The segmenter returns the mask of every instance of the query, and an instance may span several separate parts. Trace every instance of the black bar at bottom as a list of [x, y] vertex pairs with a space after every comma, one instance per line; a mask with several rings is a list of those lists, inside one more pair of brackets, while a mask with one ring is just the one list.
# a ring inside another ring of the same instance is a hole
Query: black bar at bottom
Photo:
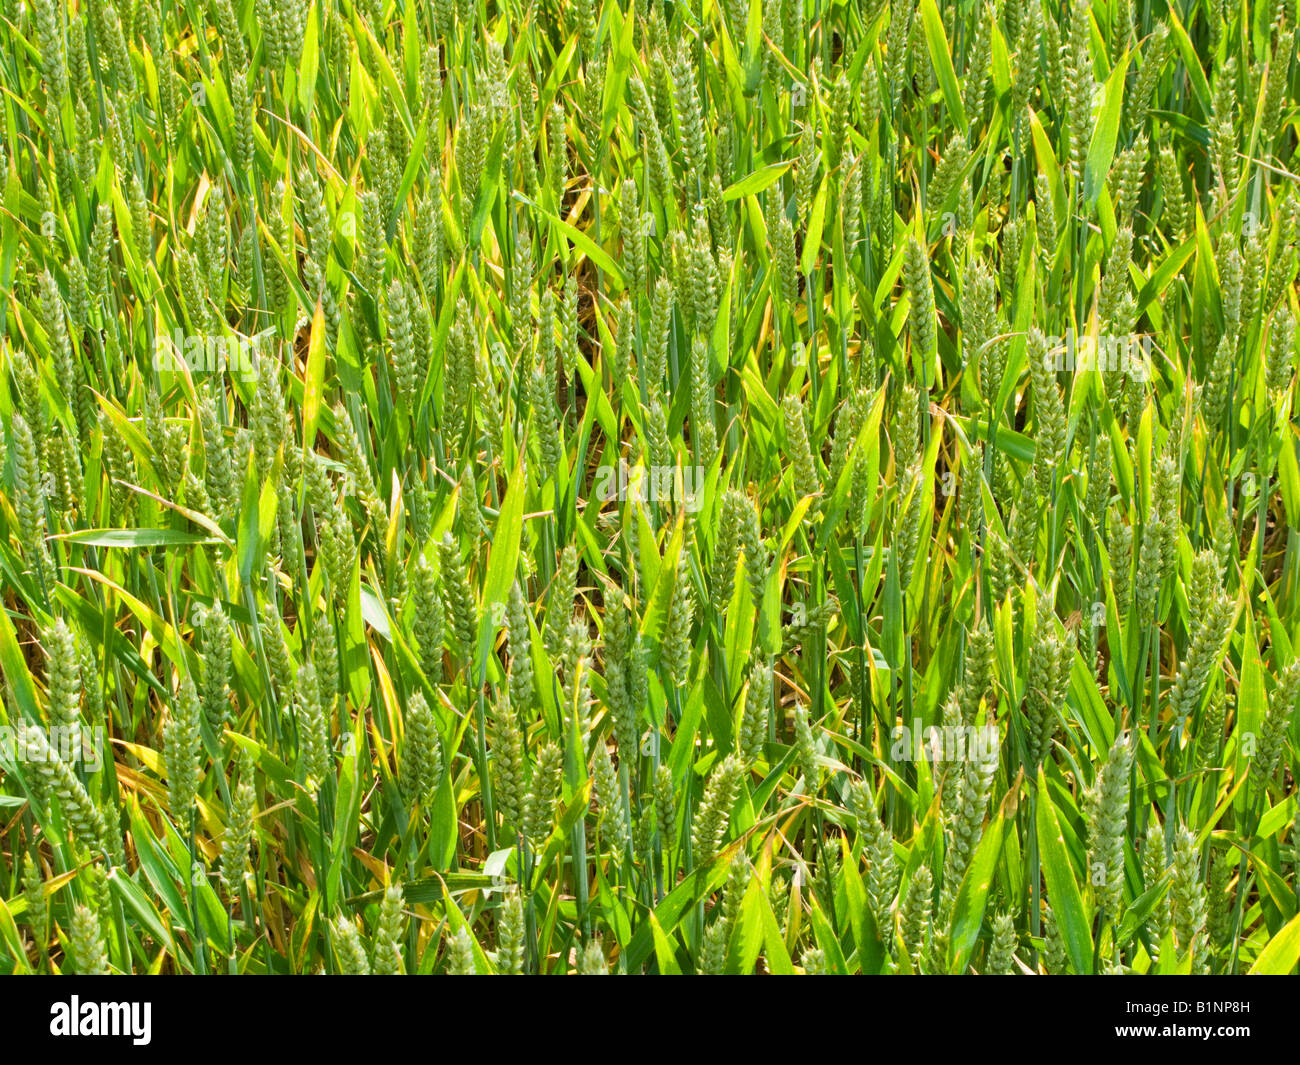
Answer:
[[[123, 979], [14, 977], [0, 982], [0, 1047], [59, 1049], [59, 1043], [86, 1049], [108, 1042], [127, 1053], [196, 1051], [303, 1054], [318, 1049], [337, 1059], [352, 1047], [372, 1053], [391, 1036], [437, 1055], [462, 1045], [487, 1049], [508, 1032], [510, 1045], [567, 1039], [575, 1020], [584, 1028], [592, 1055], [617, 1054], [620, 1039], [634, 1031], [641, 1046], [677, 1046], [688, 1032], [749, 1042], [756, 1037], [766, 1051], [798, 1050], [815, 1030], [820, 1057], [827, 1039], [871, 1040], [884, 1026], [903, 1040], [921, 1037], [927, 1052], [992, 1048], [1011, 1033], [1020, 1047], [1166, 1045], [1223, 1049], [1223, 1045], [1287, 1039], [1294, 1030], [1295, 984], [1278, 979], [1228, 978], [1149, 979], [1091, 978], [869, 978], [869, 986], [838, 994], [804, 980], [751, 980], [745, 990], [703, 997], [643, 981], [633, 993], [607, 980], [549, 994], [519, 981], [484, 987], [481, 981], [400, 982], [351, 979], [265, 978], [261, 981], [170, 977]], [[849, 1017], [842, 1007], [849, 1000], [858, 1004]]]

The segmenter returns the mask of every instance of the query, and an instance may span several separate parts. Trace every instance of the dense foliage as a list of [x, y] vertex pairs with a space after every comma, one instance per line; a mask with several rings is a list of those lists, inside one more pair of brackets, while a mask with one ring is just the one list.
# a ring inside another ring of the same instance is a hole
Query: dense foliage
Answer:
[[1296, 738], [1300, 475], [1294, 407], [1299, 219], [1294, 5], [1152, 0], [685, 0], [8, 0], [0, 26], [0, 588], [0, 972], [927, 973], [1291, 972], [1300, 958]]

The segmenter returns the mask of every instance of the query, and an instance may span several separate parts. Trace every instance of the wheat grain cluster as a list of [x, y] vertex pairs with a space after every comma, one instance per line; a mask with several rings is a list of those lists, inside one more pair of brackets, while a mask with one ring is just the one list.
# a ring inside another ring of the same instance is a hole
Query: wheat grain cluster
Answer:
[[1300, 213], [1295, 3], [1135, 0], [10, 0], [0, 23], [0, 972], [443, 974], [1003, 974], [1295, 973], [1300, 953], [1296, 695], [1300, 692], [1300, 438], [1294, 413]]

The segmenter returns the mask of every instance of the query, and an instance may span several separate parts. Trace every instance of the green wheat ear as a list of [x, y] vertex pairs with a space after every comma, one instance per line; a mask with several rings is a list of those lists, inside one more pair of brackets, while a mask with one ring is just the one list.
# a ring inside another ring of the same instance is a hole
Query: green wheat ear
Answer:
[[777, 286], [777, 294], [785, 308], [792, 309], [798, 300], [799, 292], [798, 270], [795, 249], [794, 231], [790, 219], [782, 212], [774, 221], [772, 258], [775, 264], [775, 274]]
[[386, 889], [381, 903], [371, 959], [371, 972], [376, 975], [398, 975], [406, 973], [402, 952], [402, 943], [404, 935], [405, 917], [402, 911], [403, 893], [401, 885], [393, 881]]
[[1044, 961], [1048, 973], [1063, 975], [1069, 971], [1070, 963], [1065, 943], [1051, 906], [1046, 905], [1043, 915], [1043, 929], [1045, 942]]
[[[990, 81], [991, 33], [993, 13], [985, 3], [978, 3], [972, 17], [971, 42], [967, 64], [963, 100], [967, 114], [972, 123], [978, 125], [982, 118], [987, 98]], [[1049, 61], [1054, 53], [1050, 37], [1047, 46]], [[1048, 23], [1050, 28], [1055, 29], [1055, 22], [1049, 18]], [[1053, 96], [1059, 99], [1059, 92], [1053, 92]]]
[[244, 70], [248, 64], [247, 52], [232, 0], [213, 0], [213, 12], [222, 43], [225, 50], [230, 69], [237, 71]]
[[817, 151], [818, 137], [814, 110], [800, 132], [800, 151], [795, 183], [796, 220], [802, 225], [807, 224], [817, 185], [817, 177], [821, 156]]
[[201, 614], [200, 633], [200, 660], [201, 666], [200, 697], [206, 721], [218, 735], [230, 717], [231, 633], [224, 610], [219, 601]]
[[1132, 746], [1127, 736], [1120, 736], [1110, 750], [1108, 761], [1099, 771], [1087, 796], [1085, 809], [1088, 826], [1089, 862], [1092, 883], [1097, 889], [1097, 897], [1108, 918], [1117, 923], [1122, 915], [1124, 883], [1124, 849], [1129, 801], [1129, 773], [1133, 756]]
[[745, 561], [745, 569], [751, 597], [756, 612], [761, 614], [762, 604], [765, 597], [770, 565], [767, 546], [762, 538], [761, 519], [752, 501], [741, 495], [739, 505], [740, 518], [739, 525], [739, 545], [743, 550]]
[[510, 890], [501, 906], [497, 942], [496, 963], [498, 973], [502, 975], [521, 975], [524, 969], [524, 943], [525, 935], [524, 912], [520, 890]]
[[591, 773], [593, 781], [593, 790], [600, 815], [598, 823], [602, 832], [602, 840], [607, 843], [612, 857], [616, 861], [620, 860], [630, 841], [630, 835], [625, 809], [622, 803], [618, 775], [605, 742], [598, 739], [591, 761]]
[[661, 660], [671, 683], [684, 688], [689, 682], [691, 670], [692, 639], [691, 632], [695, 609], [695, 594], [685, 573], [678, 575], [673, 592], [661, 655]]
[[816, 747], [807, 707], [801, 702], [795, 704], [793, 712], [794, 724], [794, 732], [795, 762], [805, 790], [808, 794], [816, 794], [820, 781], [819, 771], [816, 760]]
[[821, 481], [818, 475], [811, 449], [802, 405], [798, 396], [790, 395], [783, 402], [783, 414], [788, 458], [792, 464], [795, 488], [799, 496], [817, 495], [821, 490]]
[[916, 970], [924, 972], [927, 967], [924, 963], [929, 952], [928, 938], [932, 925], [931, 918], [933, 902], [933, 876], [926, 865], [921, 865], [912, 876], [900, 907], [899, 918], [899, 933], [904, 950]]
[[36, 0], [32, 8], [42, 69], [46, 82], [48, 96], [55, 109], [68, 92], [68, 76], [67, 59], [59, 10], [52, 0]]
[[967, 270], [963, 283], [961, 302], [962, 326], [962, 349], [966, 367], [976, 369], [981, 397], [986, 407], [992, 408], [997, 399], [1003, 372], [1004, 345], [996, 338], [995, 282], [992, 274], [978, 259]]
[[729, 940], [736, 924], [751, 872], [749, 863], [742, 851], [738, 851], [731, 860], [720, 906], [716, 907], [717, 916], [706, 930], [699, 968], [703, 974], [723, 974]]
[[108, 57], [110, 70], [115, 83], [127, 99], [136, 93], [137, 85], [134, 68], [126, 42], [124, 30], [116, 8], [109, 4], [105, 4], [100, 25], [97, 28], [97, 35], [102, 35], [104, 47]]
[[1144, 134], [1139, 134], [1132, 146], [1121, 152], [1114, 165], [1113, 172], [1116, 176], [1116, 193], [1117, 211], [1131, 227], [1133, 223], [1133, 217], [1136, 212], [1141, 192], [1147, 157], [1147, 140]]
[[522, 831], [527, 789], [527, 768], [523, 733], [516, 718], [516, 712], [508, 698], [502, 695], [494, 704], [490, 722], [491, 766], [491, 785], [495, 808], [502, 816], [503, 824], [515, 832]]
[[477, 974], [473, 951], [473, 942], [467, 927], [462, 924], [455, 934], [449, 938], [446, 949], [447, 975], [472, 975]]
[[609, 970], [603, 949], [599, 940], [593, 939], [586, 944], [583, 950], [578, 969], [579, 975], [609, 975]]
[[463, 662], [472, 663], [476, 653], [478, 624], [477, 611], [467, 572], [457, 544], [453, 541], [450, 533], [446, 533], [438, 548], [441, 565], [441, 584], [445, 610], [452, 623], [452, 627]]
[[961, 172], [968, 162], [970, 154], [965, 136], [960, 132], [955, 132], [950, 138], [931, 179], [927, 194], [930, 202], [936, 205], [942, 205], [951, 189], [957, 185]]
[[1065, 448], [1066, 434], [1066, 414], [1055, 374], [1048, 364], [1051, 356], [1041, 331], [1032, 329], [1026, 347], [1026, 357], [1029, 365], [1034, 397], [1034, 410], [1038, 432], [1033, 465], [1039, 497], [1049, 498], [1058, 463]]
[[674, 296], [671, 281], [661, 276], [655, 283], [651, 308], [651, 314], [645, 344], [648, 353], [647, 382], [649, 387], [657, 391], [666, 389], [671, 321]]
[[889, 0], [890, 14], [885, 44], [886, 64], [883, 74], [885, 82], [889, 87], [889, 111], [891, 116], [896, 116], [912, 44], [911, 25], [915, 10], [912, 0]]
[[691, 361], [691, 411], [695, 456], [702, 465], [710, 464], [717, 449], [717, 439], [715, 399], [710, 362], [709, 347], [702, 337], [697, 336], [692, 346]]
[[299, 763], [310, 788], [325, 779], [330, 770], [329, 729], [316, 668], [309, 662], [299, 667], [295, 685], [295, 693], [298, 729]]
[[1107, 537], [1106, 520], [1110, 502], [1112, 483], [1112, 459], [1110, 444], [1104, 440], [1098, 440], [1088, 457], [1085, 508], [1098, 541], [1104, 544]]
[[562, 747], [554, 743], [547, 743], [540, 751], [533, 769], [532, 778], [524, 803], [522, 830], [526, 840], [535, 847], [540, 847], [551, 832], [562, 781], [563, 761]]
[[548, 655], [553, 659], [558, 659], [562, 653], [564, 640], [577, 598], [577, 583], [579, 564], [578, 552], [573, 545], [569, 545], [561, 552], [558, 566], [548, 593], [544, 632], [544, 642]]
[[1281, 397], [1291, 386], [1294, 370], [1296, 325], [1294, 316], [1289, 307], [1284, 306], [1274, 316], [1270, 323], [1267, 353], [1267, 365], [1266, 386], [1276, 408], [1281, 406]]
[[1092, 101], [1095, 82], [1090, 44], [1091, 30], [1091, 14], [1089, 0], [1074, 0], [1069, 10], [1070, 16], [1068, 34], [1064, 47], [1064, 74], [1069, 133], [1069, 157], [1070, 171], [1077, 188], [1082, 191], [1084, 161], [1092, 134]]
[[169, 803], [172, 814], [186, 828], [193, 812], [199, 779], [199, 761], [201, 748], [200, 721], [202, 710], [198, 694], [191, 680], [186, 676], [182, 680], [169, 717], [163, 727], [164, 757], [166, 766]]
[[699, 99], [696, 89], [694, 64], [690, 50], [683, 45], [672, 63], [673, 103], [680, 135], [685, 169], [687, 173], [701, 173], [706, 166], [708, 157], [705, 150], [704, 131]]
[[1207, 899], [1205, 885], [1201, 878], [1200, 863], [1200, 851], [1194, 831], [1184, 828], [1175, 834], [1173, 861], [1173, 873], [1170, 890], [1175, 941], [1179, 954], [1185, 957], [1191, 955], [1194, 971], [1205, 971], [1204, 955], [1205, 951], [1204, 937], [1207, 912]]
[[1234, 193], [1238, 175], [1237, 144], [1235, 121], [1237, 98], [1237, 64], [1235, 56], [1229, 56], [1221, 66], [1214, 90], [1210, 126], [1210, 155], [1214, 168], [1216, 181], [1221, 197], [1229, 197]]
[[747, 766], [751, 767], [762, 757], [768, 731], [769, 709], [772, 696], [772, 666], [765, 660], [759, 660], [754, 665], [749, 678], [747, 693], [742, 712], [740, 732], [740, 750]]
[[[960, 689], [959, 704], [963, 725], [973, 725], [977, 721], [981, 701], [987, 698], [992, 700], [995, 692], [996, 676], [995, 641], [994, 634], [982, 616], [968, 637], [964, 677]], [[996, 705], [990, 700], [990, 710]]]
[[565, 126], [565, 115], [563, 105], [557, 101], [552, 107], [547, 117], [547, 127], [549, 151], [548, 162], [548, 178], [552, 197], [557, 213], [561, 213], [561, 209], [567, 178], [567, 134]]
[[411, 310], [405, 285], [400, 280], [394, 280], [389, 287], [387, 301], [387, 325], [390, 357], [396, 383], [399, 403], [408, 411], [414, 413], [419, 381]]
[[992, 939], [990, 943], [983, 970], [984, 975], [1007, 975], [1013, 971], [1016, 950], [1019, 941], [1013, 918], [1010, 914], [1000, 913], [994, 916], [992, 924]]
[[1059, 708], [1062, 704], [1069, 681], [1070, 667], [1075, 651], [1073, 636], [1058, 637], [1049, 617], [1034, 638], [1030, 655], [1025, 710], [1027, 726], [1027, 772], [1035, 772], [1049, 751], [1058, 726]]
[[233, 788], [227, 823], [226, 832], [221, 845], [220, 874], [223, 882], [233, 889], [242, 883], [248, 860], [248, 855], [253, 833], [253, 820], [256, 813], [256, 793], [254, 785], [254, 764], [248, 748], [240, 747], [235, 763], [239, 776], [238, 784]]
[[677, 806], [675, 785], [671, 768], [662, 762], [656, 769], [652, 789], [652, 797], [657, 830], [660, 844], [665, 850], [671, 849], [675, 842], [676, 835]]
[[740, 529], [747, 505], [744, 495], [729, 488], [722, 496], [722, 513], [719, 517], [708, 583], [712, 607], [716, 618], [722, 618], [723, 611], [731, 604], [732, 594], [736, 587], [736, 565], [740, 560]]
[[707, 782], [702, 800], [696, 810], [691, 829], [692, 854], [697, 865], [708, 863], [716, 856], [726, 833], [732, 807], [739, 793], [744, 771], [740, 761], [733, 753], [714, 769]]
[[[1166, 856], [1164, 835], [1161, 826], [1153, 820], [1141, 842], [1141, 863], [1144, 888], [1149, 892], [1162, 880], [1168, 867]], [[1169, 898], [1165, 896], [1155, 904], [1147, 922], [1147, 927], [1157, 942], [1163, 939], [1169, 928], [1171, 911]]]
[[629, 618], [625, 601], [620, 598], [607, 606], [604, 639], [604, 656], [607, 699], [621, 763], [631, 766], [635, 764], [638, 754], [641, 704], [634, 699], [633, 678], [637, 671], [637, 663], [633, 661], [637, 648], [633, 632], [634, 619]]
[[1297, 697], [1300, 693], [1300, 658], [1296, 658], [1282, 671], [1266, 711], [1253, 768], [1265, 783], [1271, 780], [1281, 761]]
[[77, 972], [83, 975], [108, 975], [109, 965], [100, 919], [93, 910], [77, 902], [74, 907], [69, 933], [70, 951]]
[[40, 867], [36, 864], [30, 854], [25, 854], [23, 868], [23, 893], [26, 907], [24, 920], [31, 932], [33, 940], [39, 952], [43, 954], [47, 950], [49, 927], [44, 882]]
[[1219, 956], [1231, 940], [1233, 925], [1233, 914], [1236, 894], [1232, 884], [1232, 880], [1235, 863], [1229, 853], [1212, 848], [1210, 857], [1207, 926], [1210, 953], [1214, 956]]
[[437, 785], [442, 769], [442, 749], [431, 711], [423, 695], [415, 691], [408, 700], [405, 741], [400, 776], [401, 790], [407, 805], [424, 804]]
[[1170, 53], [1169, 28], [1165, 22], [1158, 22], [1154, 27], [1142, 50], [1142, 64], [1139, 69], [1132, 95], [1126, 102], [1128, 125], [1137, 128], [1143, 125], [1150, 110], [1152, 99], [1165, 62]]
[[333, 934], [333, 943], [342, 975], [367, 975], [371, 973], [370, 964], [359, 933], [355, 925], [351, 920], [340, 918], [332, 924]]
[[436, 686], [442, 681], [445, 621], [442, 600], [439, 594], [434, 573], [424, 555], [420, 554], [411, 578], [409, 592], [412, 603], [412, 629], [418, 651], [421, 670], [429, 683]]
[[1260, 104], [1260, 131], [1266, 142], [1271, 138], [1280, 138], [1282, 108], [1287, 97], [1289, 72], [1294, 51], [1294, 29], [1287, 27], [1277, 34], [1269, 63], [1265, 92]]
[[1000, 766], [997, 757], [976, 757], [975, 752], [967, 750], [960, 782], [958, 802], [949, 849], [945, 854], [943, 893], [945, 918], [950, 911], [959, 887], [982, 836], [984, 819], [989, 803], [994, 776]]
[[1217, 562], [1211, 550], [1199, 553], [1196, 561], [1202, 575], [1190, 592], [1194, 602], [1189, 603], [1189, 617], [1195, 619], [1192, 637], [1170, 691], [1170, 706], [1179, 728], [1197, 707], [1213, 671], [1236, 609], [1236, 603], [1219, 587]]
[[51, 724], [67, 727], [80, 724], [80, 697], [82, 682], [77, 645], [71, 630], [63, 619], [59, 617], [49, 629], [46, 639], [48, 716]]

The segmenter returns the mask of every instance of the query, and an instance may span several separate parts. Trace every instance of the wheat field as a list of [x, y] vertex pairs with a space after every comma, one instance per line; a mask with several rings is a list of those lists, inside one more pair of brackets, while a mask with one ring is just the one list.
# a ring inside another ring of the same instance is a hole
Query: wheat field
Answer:
[[0, 28], [0, 972], [307, 974], [1295, 974], [1300, 957], [1297, 696], [1300, 691], [1300, 436], [1294, 410], [1300, 214], [1295, 3], [996, 0], [5, 0]]

